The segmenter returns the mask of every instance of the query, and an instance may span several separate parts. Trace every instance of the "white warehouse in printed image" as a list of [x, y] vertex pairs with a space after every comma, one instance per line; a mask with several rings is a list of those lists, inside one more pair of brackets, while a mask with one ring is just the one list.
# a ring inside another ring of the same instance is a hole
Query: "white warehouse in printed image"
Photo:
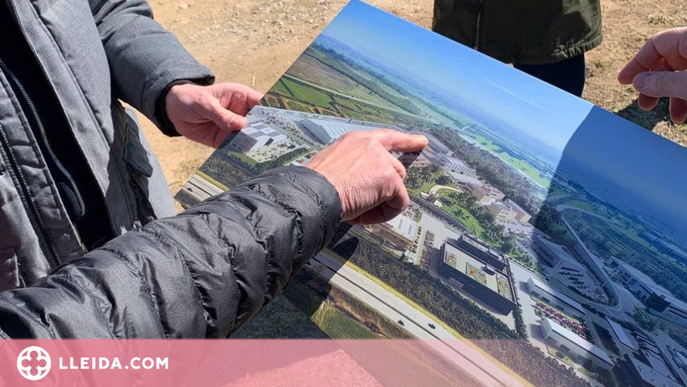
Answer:
[[280, 143], [288, 140], [287, 136], [279, 132], [262, 122], [257, 122], [251, 124], [239, 132], [230, 143], [230, 146], [240, 152], [245, 153], [262, 148], [262, 147], [277, 143]]
[[418, 225], [417, 221], [405, 215], [399, 215], [387, 223], [376, 224], [369, 227], [369, 231], [383, 240], [385, 244], [387, 243], [392, 245], [397, 249], [401, 251], [409, 250], [414, 241], [418, 231]]
[[522, 223], [527, 223], [531, 218], [532, 216], [514, 202], [507, 198], [505, 201], [493, 201], [488, 207], [489, 212], [497, 218], [497, 219], [507, 221], [516, 221]]
[[367, 126], [339, 120], [326, 120], [309, 118], [302, 121], [302, 125], [323, 144], [328, 145], [348, 132], [363, 131], [370, 131], [378, 128], [371, 126]]
[[447, 171], [458, 174], [474, 175], [476, 174], [476, 170], [467, 165], [464, 161], [454, 157], [444, 155], [440, 155], [436, 159], [437, 163], [443, 168]]
[[552, 288], [546, 284], [532, 277], [531, 276], [526, 284], [531, 295], [538, 297], [548, 304], [554, 305], [566, 313], [579, 318], [584, 317], [587, 313], [584, 306], [562, 293]]
[[429, 148], [435, 153], [441, 155], [445, 155], [452, 156], [453, 152], [439, 140], [435, 137], [425, 132], [414, 132], [414, 134], [420, 134], [425, 136], [428, 140], [429, 144]]
[[594, 366], [608, 371], [614, 367], [614, 363], [605, 351], [593, 344], [585, 340], [556, 322], [546, 317], [541, 324], [542, 331], [547, 340], [553, 341], [556, 348], [571, 358], [580, 365], [590, 360]]

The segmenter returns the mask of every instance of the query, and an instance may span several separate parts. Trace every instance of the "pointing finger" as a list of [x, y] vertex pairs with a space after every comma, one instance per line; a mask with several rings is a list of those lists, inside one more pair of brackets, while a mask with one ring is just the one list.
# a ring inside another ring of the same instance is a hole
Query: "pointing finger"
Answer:
[[377, 138], [387, 151], [408, 152], [415, 152], [424, 149], [428, 144], [428, 139], [422, 135], [412, 135], [388, 129], [380, 129], [370, 133]]

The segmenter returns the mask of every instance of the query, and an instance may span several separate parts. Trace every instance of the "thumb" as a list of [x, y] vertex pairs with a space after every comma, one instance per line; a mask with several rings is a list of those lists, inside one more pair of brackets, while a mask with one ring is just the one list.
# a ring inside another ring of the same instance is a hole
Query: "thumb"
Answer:
[[634, 79], [633, 83], [635, 87], [640, 93], [653, 97], [675, 97], [683, 99], [687, 99], [687, 72], [666, 72], [647, 72], [638, 74]]
[[206, 110], [209, 119], [213, 121], [221, 130], [231, 132], [240, 130], [247, 125], [247, 119], [224, 108], [218, 100], [214, 98], [211, 98]]

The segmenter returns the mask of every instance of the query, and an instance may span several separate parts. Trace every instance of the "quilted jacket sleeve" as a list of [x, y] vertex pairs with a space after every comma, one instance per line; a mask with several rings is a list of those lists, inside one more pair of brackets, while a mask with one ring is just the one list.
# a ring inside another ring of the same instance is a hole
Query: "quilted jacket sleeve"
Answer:
[[0, 337], [29, 338], [224, 338], [254, 316], [283, 289], [291, 277], [312, 257], [328, 244], [340, 222], [341, 210], [338, 193], [324, 177], [303, 167], [280, 168], [237, 187], [230, 192], [210, 199], [175, 217], [155, 221], [139, 231], [131, 232], [112, 241], [103, 247], [63, 266], [31, 287], [0, 293]]
[[200, 84], [211, 84], [215, 80], [210, 70], [198, 63], [183, 47], [176, 37], [154, 21], [152, 11], [147, 1], [143, 0], [88, 0], [107, 55], [117, 96], [143, 113], [167, 134], [175, 135], [176, 131], [167, 125], [164, 117], [160, 117], [158, 103], [161, 96], [173, 82], [187, 80]]

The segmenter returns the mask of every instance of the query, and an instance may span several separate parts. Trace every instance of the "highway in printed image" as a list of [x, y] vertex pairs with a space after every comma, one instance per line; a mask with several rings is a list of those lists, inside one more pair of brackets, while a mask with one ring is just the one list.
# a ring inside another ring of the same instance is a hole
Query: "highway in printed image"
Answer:
[[343, 290], [365, 303], [387, 319], [394, 322], [404, 321], [401, 327], [447, 358], [486, 386], [524, 386], [515, 376], [500, 368], [480, 352], [454, 336], [435, 321], [386, 289], [350, 267], [344, 265], [338, 260], [324, 253], [320, 253], [317, 257], [313, 258], [309, 264], [312, 269], [338, 288]]
[[223, 193], [224, 191], [205, 179], [198, 175], [194, 174], [187, 183], [180, 191], [200, 202], [209, 198], [216, 195]]
[[[314, 271], [326, 279], [332, 284], [355, 297], [368, 305], [386, 318], [393, 322], [403, 321], [403, 325], [398, 326], [419, 339], [423, 339], [427, 345], [453, 362], [476, 380], [487, 386], [523, 386], [522, 382], [513, 374], [502, 369], [491, 360], [477, 350], [453, 335], [423, 313], [403, 300], [368, 278], [326, 254], [322, 253], [310, 261], [308, 265]], [[218, 194], [223, 193], [221, 189], [199, 176], [195, 174], [181, 191], [201, 201]]]

